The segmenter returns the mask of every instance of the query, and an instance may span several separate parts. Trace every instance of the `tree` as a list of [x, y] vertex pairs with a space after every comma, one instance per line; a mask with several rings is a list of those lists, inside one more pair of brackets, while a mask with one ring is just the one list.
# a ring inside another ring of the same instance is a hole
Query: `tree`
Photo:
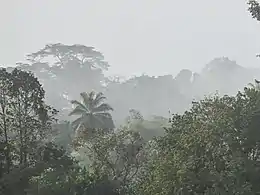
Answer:
[[79, 115], [79, 118], [78, 118], [72, 122], [72, 125], [77, 132], [78, 129], [90, 131], [88, 133], [94, 129], [101, 128], [99, 129], [109, 130], [113, 128], [114, 128], [112, 117], [110, 113], [114, 109], [108, 104], [102, 102], [106, 99], [100, 91], [100, 93], [96, 93], [93, 91], [89, 93], [84, 92], [79, 94], [81, 95], [82, 101], [80, 102], [76, 100], [71, 101], [71, 102], [75, 107], [73, 111], [69, 114], [70, 116], [75, 115]]
[[[59, 182], [55, 183], [56, 181], [60, 180], [64, 182], [66, 179], [66, 174], [70, 172], [75, 166], [74, 162], [72, 158], [66, 155], [65, 151], [59, 148], [53, 143], [49, 142], [44, 144], [37, 148], [37, 154], [34, 156], [37, 157], [37, 162], [29, 166], [25, 165], [21, 165], [14, 168], [12, 170], [10, 173], [4, 175], [0, 180], [0, 189], [3, 194], [13, 195], [22, 194], [38, 194], [44, 194], [40, 192], [43, 192], [49, 190], [50, 193], [55, 185], [60, 184]], [[53, 181], [53, 183], [48, 183], [48, 179]]]
[[[0, 71], [0, 166], [0, 190], [1, 194], [12, 195], [41, 195], [45, 194], [56, 195], [100, 194], [106, 192], [111, 195], [118, 195], [118, 190], [116, 185], [107, 179], [106, 175], [99, 176], [91, 174], [84, 169], [80, 167], [77, 161], [69, 155], [65, 149], [59, 148], [56, 144], [52, 143], [50, 138], [55, 137], [54, 141], [61, 145], [66, 145], [61, 138], [54, 134], [55, 126], [60, 130], [63, 128], [68, 131], [63, 134], [70, 134], [70, 124], [65, 122], [64, 126], [55, 124], [55, 120], [56, 110], [45, 104], [44, 99], [45, 92], [37, 79], [30, 73], [17, 69], [9, 71], [2, 69]], [[99, 97], [101, 102], [102, 97]]]
[[34, 144], [45, 139], [47, 135], [51, 133], [51, 123], [56, 119], [52, 117], [56, 114], [56, 110], [48, 106], [44, 102], [44, 97], [45, 93], [38, 80], [30, 73], [25, 72], [17, 69], [15, 69], [11, 72], [12, 84], [10, 91], [10, 106], [13, 111], [12, 129], [15, 130], [14, 138], [19, 137], [20, 143], [20, 163], [27, 163], [28, 156], [30, 152], [29, 151]]
[[134, 109], [130, 109], [129, 112], [130, 115], [126, 118], [127, 125], [126, 123], [127, 128], [128, 128], [136, 132], [140, 133], [141, 137], [146, 141], [149, 141], [153, 139], [154, 137], [161, 136], [164, 134], [164, 128], [167, 127], [168, 123], [169, 120], [166, 118], [157, 116], [153, 116], [152, 119], [149, 120], [145, 119], [139, 111]]
[[103, 72], [109, 68], [109, 64], [104, 59], [103, 54], [97, 51], [92, 47], [77, 44], [71, 45], [67, 45], [59, 43], [54, 44], [48, 44], [43, 48], [38, 51], [31, 54], [27, 55], [28, 63], [18, 63], [18, 68], [22, 70], [29, 71], [35, 74], [43, 85], [46, 91], [46, 100], [49, 104], [55, 106], [60, 112], [60, 118], [64, 119], [63, 109], [69, 106], [69, 100], [75, 99], [80, 92], [93, 90], [102, 91], [102, 83], [105, 79]]
[[249, 7], [248, 9], [252, 16], [252, 17], [258, 21], [260, 21], [260, 7], [259, 2], [258, 2], [255, 0], [249, 0], [248, 3]]
[[18, 167], [8, 174], [4, 175], [0, 180], [0, 193], [8, 195], [42, 195], [46, 194], [51, 195], [80, 195], [84, 194], [97, 195], [102, 194], [115, 195], [119, 195], [116, 185], [105, 176], [103, 176], [92, 174], [84, 168], [80, 167], [77, 162], [70, 156], [68, 156], [65, 150], [58, 147], [52, 143], [47, 143], [40, 148], [39, 147], [38, 162], [34, 166], [28, 167]]
[[[109, 69], [109, 64], [104, 60], [104, 56], [100, 52], [96, 51], [93, 47], [89, 47], [82, 45], [75, 44], [73, 45], [66, 45], [59, 43], [47, 45], [42, 49], [37, 52], [28, 55], [28, 59], [32, 62], [41, 62], [48, 57], [52, 57], [56, 62], [49, 68], [51, 74], [55, 75], [56, 79], [60, 88], [63, 92], [68, 94], [73, 98], [77, 94], [83, 91], [89, 90], [91, 89], [100, 90], [100, 83], [103, 79], [102, 71]], [[78, 86], [75, 88], [74, 86]]]
[[[3, 139], [6, 146], [5, 154], [7, 162], [7, 169], [10, 169], [10, 154], [14, 155], [17, 161], [19, 159], [20, 164], [26, 164], [30, 156], [33, 152], [34, 145], [45, 138], [51, 132], [51, 124], [55, 117], [56, 111], [44, 103], [44, 91], [37, 79], [32, 74], [16, 69], [9, 73], [4, 69], [0, 69], [1, 99], [0, 103], [1, 109], [0, 113], [1, 117], [0, 125], [1, 127], [1, 133], [0, 135]], [[19, 158], [17, 159], [16, 153], [19, 153]], [[12, 151], [9, 150], [12, 144]]]
[[128, 123], [134, 120], [134, 121], [138, 121], [142, 122], [144, 119], [144, 118], [140, 112], [141, 111], [139, 111], [135, 109], [130, 109], [129, 111], [129, 115], [126, 120], [127, 120], [127, 124]]
[[[207, 95], [211, 93], [215, 93], [216, 89], [220, 95], [234, 95], [236, 94], [238, 89], [243, 89], [243, 88], [248, 81], [247, 78], [247, 70], [243, 67], [239, 65], [234, 61], [226, 57], [217, 57], [219, 58], [215, 58], [208, 63], [203, 69], [198, 85], [200, 85], [207, 82], [209, 84], [203, 86], [203, 94], [200, 95]], [[237, 79], [241, 74], [244, 74], [243, 78]], [[230, 83], [227, 86], [226, 83]]]
[[11, 140], [9, 136], [10, 132], [11, 124], [10, 122], [11, 114], [9, 110], [8, 106], [10, 103], [9, 93], [12, 83], [10, 76], [10, 75], [5, 69], [1, 69], [0, 74], [0, 98], [1, 112], [0, 110], [1, 118], [1, 126], [0, 135], [2, 139], [1, 140], [1, 148], [0, 152], [3, 159], [1, 159], [1, 175], [6, 172], [8, 173], [10, 170], [12, 162], [11, 155]]
[[[255, 20], [260, 21], [260, 5], [258, 1], [254, 0], [249, 0], [248, 3], [249, 6], [248, 10], [253, 18], [253, 19], [257, 19]], [[260, 57], [260, 54], [257, 54], [257, 57]]]
[[194, 102], [193, 107], [182, 115], [176, 114], [172, 117], [171, 127], [167, 129], [165, 136], [156, 139], [155, 155], [148, 163], [148, 169], [146, 172], [146, 176], [139, 186], [139, 194], [214, 194], [258, 194], [260, 190], [257, 180], [259, 182], [260, 136], [258, 129], [260, 115], [255, 115], [255, 111], [260, 108], [258, 103], [259, 93], [253, 89], [247, 89], [246, 87], [244, 92], [238, 92], [236, 96], [228, 96], [207, 98], [199, 102]]
[[[0, 180], [10, 176], [18, 170], [24, 169], [25, 170], [30, 170], [38, 161], [37, 155], [39, 146], [41, 146], [46, 141], [51, 133], [51, 125], [55, 120], [56, 110], [52, 108], [44, 103], [44, 91], [38, 80], [30, 73], [22, 71], [18, 69], [14, 69], [10, 72], [3, 68], [4, 69], [0, 69], [0, 117], [0, 133], [1, 147], [0, 152], [3, 157], [1, 160], [1, 168], [0, 166], [1, 173]], [[29, 186], [29, 177], [27, 171], [20, 183], [24, 187]], [[12, 189], [7, 187], [12, 184], [9, 182], [4, 190], [10, 191], [8, 190]], [[25, 193], [22, 189], [21, 194]]]
[[[125, 118], [129, 113], [129, 108], [137, 108], [142, 113], [145, 118], [154, 115], [168, 117], [168, 110], [177, 111], [183, 111], [183, 109], [187, 104], [186, 98], [184, 98], [179, 89], [178, 83], [174, 80], [172, 75], [167, 75], [155, 77], [153, 76], [144, 75], [134, 77], [120, 82], [114, 81], [110, 81], [106, 87], [106, 91], [104, 93], [108, 99], [111, 106], [117, 111], [112, 114], [116, 124], [121, 125], [125, 122]], [[175, 103], [177, 100], [178, 104]], [[175, 101], [171, 101], [174, 99]]]
[[86, 142], [84, 138], [80, 137], [76, 137], [74, 141], [74, 147], [78, 152], [82, 149], [87, 149], [84, 154], [80, 155], [87, 155], [90, 161], [89, 166], [90, 171], [97, 175], [105, 176], [117, 186], [121, 193], [125, 193], [132, 189], [131, 187], [137, 182], [139, 177], [142, 172], [142, 167], [146, 160], [145, 142], [138, 132], [137, 132], [124, 128], [117, 131], [106, 134], [100, 131], [92, 137], [92, 139]]

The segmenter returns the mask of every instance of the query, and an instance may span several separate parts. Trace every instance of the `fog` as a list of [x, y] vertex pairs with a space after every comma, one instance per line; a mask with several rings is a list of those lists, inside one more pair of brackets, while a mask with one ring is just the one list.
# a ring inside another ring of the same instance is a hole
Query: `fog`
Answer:
[[[7, 1], [1, 8], [1, 22], [2, 28], [0, 36], [1, 48], [1, 62], [5, 67], [13, 66], [18, 62], [26, 62], [26, 55], [37, 51], [47, 44], [61, 43], [67, 45], [80, 44], [93, 47], [103, 54], [110, 66], [107, 70], [103, 69], [100, 78], [95, 78], [95, 85], [87, 84], [78, 89], [73, 89], [73, 94], [67, 94], [69, 100], [79, 98], [79, 93], [83, 91], [97, 90], [103, 92], [114, 109], [114, 120], [122, 122], [123, 118], [127, 116], [128, 110], [134, 108], [138, 110], [144, 115], [161, 115], [168, 118], [169, 112], [180, 112], [186, 109], [191, 101], [217, 91], [229, 94], [241, 89], [258, 76], [258, 60], [255, 56], [260, 49], [257, 43], [260, 39], [258, 35], [259, 25], [251, 18], [246, 10], [246, 3], [242, 1], [202, 1], [198, 2], [190, 1], [163, 1], [150, 3], [146, 1], [130, 1], [126, 2], [116, 1], [109, 2], [103, 1], [31, 1]], [[45, 89], [49, 100], [52, 105], [57, 105], [54, 99], [60, 103], [59, 95], [69, 92], [56, 89], [52, 83], [49, 89], [45, 83]], [[204, 69], [206, 65], [216, 58], [228, 57], [224, 61], [216, 60], [215, 64], [226, 64], [234, 67], [230, 68], [221, 65], [212, 70], [214, 73]], [[119, 77], [124, 80], [129, 79], [120, 84], [112, 82], [104, 89], [96, 82], [104, 82], [106, 78]], [[66, 75], [71, 87], [75, 88], [81, 77], [71, 74]], [[83, 78], [85, 83], [89, 83], [92, 79]], [[198, 75], [192, 79], [193, 73], [198, 73]], [[187, 69], [186, 74], [181, 69]], [[257, 70], [251, 68], [256, 66]], [[210, 75], [214, 74], [214, 78]]]
[[[146, 187], [141, 181], [147, 176], [149, 162], [156, 163], [154, 167], [160, 169], [155, 175], [162, 176], [158, 181], [163, 183], [164, 176], [163, 171], [168, 170], [167, 159], [161, 167], [161, 159], [175, 150], [179, 155], [169, 156], [169, 167], [176, 166], [176, 170], [189, 160], [189, 156], [179, 157], [200, 151], [203, 155], [217, 151], [228, 151], [224, 160], [231, 159], [238, 164], [232, 156], [234, 151], [244, 155], [247, 148], [242, 141], [247, 140], [255, 144], [248, 153], [244, 164], [254, 154], [257, 162], [260, 158], [259, 138], [253, 138], [258, 130], [249, 128], [259, 127], [259, 114], [260, 67], [259, 63], [260, 41], [260, 4], [248, 4], [243, 0], [212, 0], [188, 1], [166, 0], [158, 1], [138, 0], [125, 1], [85, 0], [6, 1], [2, 0], [0, 7], [0, 66], [0, 190], [9, 195], [18, 195], [13, 186], [20, 185], [19, 181], [4, 190], [2, 183], [19, 177], [10, 175], [25, 170], [38, 169], [32, 171], [22, 184], [23, 188], [33, 190], [20, 195], [45, 194], [59, 181], [61, 172], [65, 174], [62, 184], [56, 188], [64, 190], [50, 195], [57, 195], [69, 191], [68, 195], [92, 194], [84, 188], [87, 180], [90, 186], [96, 182], [110, 181], [107, 189], [116, 188], [116, 195], [140, 195]], [[147, 181], [146, 195], [157, 194], [158, 190], [150, 191], [154, 181]], [[197, 146], [209, 142], [217, 148], [209, 152], [207, 148], [203, 153], [199, 149], [209, 145]], [[235, 142], [240, 148], [229, 151]], [[100, 187], [87, 187], [94, 193]], [[138, 193], [130, 193], [130, 189], [139, 189]], [[256, 6], [256, 11], [248, 9], [251, 5]], [[258, 14], [259, 18], [254, 19], [254, 11]], [[235, 138], [228, 147], [230, 137]], [[217, 153], [216, 161], [223, 157]], [[250, 194], [248, 190], [237, 194]], [[173, 194], [169, 186], [170, 191], [161, 194]], [[250, 134], [243, 133], [247, 127]], [[71, 183], [67, 177], [76, 179]], [[260, 192], [256, 186], [253, 193]], [[72, 163], [67, 167], [61, 163]], [[184, 189], [176, 185], [172, 188]], [[75, 167], [79, 168], [79, 172], [75, 171]], [[84, 172], [84, 177], [78, 177]], [[248, 181], [249, 176], [242, 181]], [[86, 175], [93, 178], [88, 180]]]
[[45, 45], [50, 43], [81, 44], [94, 47], [105, 55], [106, 59], [112, 66], [106, 74], [111, 75], [116, 74], [126, 76], [138, 75], [145, 73], [152, 75], [177, 74], [183, 67], [198, 72], [211, 60], [216, 57], [227, 56], [245, 67], [258, 67], [258, 62], [255, 55], [260, 49], [256, 43], [260, 41], [258, 34], [260, 27], [248, 14], [245, 0], [217, 0], [183, 1], [169, 0], [155, 1], [151, 4], [149, 0], [139, 1], [135, 0], [129, 1], [81, 0], [73, 1], [67, 0], [23, 1], [13, 0], [2, 3], [0, 7], [0, 22], [1, 26], [0, 37], [1, 48], [0, 53], [2, 64], [11, 65], [23, 60], [25, 55], [37, 51]]

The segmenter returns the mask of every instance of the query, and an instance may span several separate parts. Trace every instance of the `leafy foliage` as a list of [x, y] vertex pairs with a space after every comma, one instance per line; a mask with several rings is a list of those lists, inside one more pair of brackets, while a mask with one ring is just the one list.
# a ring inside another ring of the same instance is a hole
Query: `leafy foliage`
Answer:
[[172, 127], [167, 129], [165, 136], [157, 139], [157, 156], [152, 161], [149, 166], [148, 176], [143, 182], [141, 186], [141, 194], [259, 194], [259, 188], [257, 183], [259, 172], [259, 139], [260, 135], [255, 124], [260, 118], [252, 115], [259, 107], [258, 101], [259, 93], [253, 89], [245, 89], [244, 93], [239, 92], [236, 97], [228, 97], [230, 96], [207, 98], [198, 103], [194, 103], [191, 110], [182, 115], [174, 115], [172, 119]]
[[139, 133], [127, 129], [123, 129], [116, 132], [112, 132], [108, 134], [105, 134], [101, 131], [94, 137], [88, 142], [85, 141], [84, 137], [77, 137], [74, 143], [76, 150], [80, 150], [80, 148], [87, 148], [85, 155], [89, 156], [90, 162], [90, 169], [96, 174], [101, 175], [105, 175], [109, 176], [109, 179], [115, 182], [122, 191], [129, 190], [129, 185], [137, 179], [142, 170], [142, 166], [146, 159], [146, 156], [144, 148], [145, 147], [145, 143]]
[[140, 133], [140, 134], [145, 141], [149, 141], [153, 139], [153, 138], [157, 136], [161, 136], [164, 134], [165, 130], [164, 128], [168, 126], [168, 124], [169, 120], [166, 118], [157, 116], [153, 116], [152, 119], [148, 120], [147, 119], [145, 120], [141, 113], [138, 111], [134, 109], [130, 109], [129, 113], [131, 114], [126, 118], [126, 126], [130, 129], [136, 132]]
[[[64, 120], [69, 120], [66, 117], [67, 113], [67, 109], [70, 105], [68, 100], [76, 99], [78, 94], [83, 91], [89, 91], [94, 90], [101, 91], [102, 87], [101, 83], [105, 80], [103, 72], [109, 68], [109, 64], [104, 59], [103, 54], [97, 51], [92, 47], [88, 47], [80, 44], [68, 45], [58, 43], [53, 44], [48, 44], [43, 48], [38, 51], [31, 54], [27, 55], [28, 63], [17, 63], [19, 69], [32, 72], [37, 76], [42, 84], [43, 84], [46, 91], [46, 99], [49, 104], [55, 106], [60, 112], [58, 116]], [[14, 68], [8, 68], [11, 70]]]
[[110, 113], [114, 109], [108, 104], [103, 102], [106, 98], [104, 97], [102, 93], [96, 93], [92, 91], [92, 92], [88, 93], [84, 92], [85, 93], [80, 93], [82, 99], [82, 103], [76, 100], [71, 101], [71, 103], [76, 107], [70, 112], [69, 116], [75, 115], [79, 115], [80, 117], [73, 121], [72, 124], [76, 131], [79, 129], [85, 131], [85, 130], [89, 131], [89, 133], [94, 130], [92, 129], [98, 128], [110, 130], [110, 129], [114, 128], [112, 117]]
[[[107, 70], [109, 66], [100, 52], [95, 51], [93, 47], [87, 47], [83, 45], [64, 45], [59, 43], [46, 45], [43, 49], [28, 56], [29, 64], [18, 64], [18, 68], [0, 69], [0, 194], [11, 195], [160, 195], [224, 195], [234, 194], [239, 195], [260, 194], [259, 182], [260, 178], [260, 91], [258, 80], [233, 96], [228, 95], [207, 97], [200, 101], [194, 101], [191, 108], [180, 114], [174, 114], [169, 121], [164, 117], [153, 116], [153, 120], [148, 120], [137, 110], [133, 109], [129, 111], [129, 107], [140, 107], [144, 105], [149, 107], [148, 114], [154, 115], [153, 109], [158, 110], [162, 113], [169, 108], [160, 106], [161, 101], [168, 101], [167, 106], [171, 106], [176, 103], [176, 99], [190, 101], [197, 86], [206, 80], [218, 86], [215, 79], [222, 75], [224, 82], [235, 82], [229, 76], [231, 70], [239, 73], [245, 69], [227, 58], [217, 58], [210, 62], [203, 71], [202, 75], [196, 75], [193, 82], [190, 77], [195, 76], [191, 71], [184, 69], [173, 79], [171, 75], [156, 78], [144, 75], [130, 79], [122, 83], [115, 81], [107, 83], [106, 93], [110, 97], [119, 90], [124, 96], [117, 97], [112, 102], [117, 106], [121, 106], [131, 114], [127, 119], [127, 124], [116, 130], [110, 113], [114, 109], [103, 100], [107, 100], [103, 93], [87, 92], [79, 93], [96, 89], [101, 90], [100, 81], [104, 80], [102, 71]], [[50, 91], [51, 86], [55, 88], [56, 97], [51, 100], [63, 102], [56, 106], [64, 112], [69, 96], [80, 93], [83, 101], [72, 100], [74, 108], [69, 117], [80, 116], [72, 122], [56, 120], [57, 111], [45, 103], [45, 92], [40, 82]], [[254, 0], [249, 0], [248, 5], [252, 17], [260, 21], [260, 7], [258, 2]], [[120, 105], [120, 97], [128, 97], [139, 105]], [[72, 156], [76, 153], [89, 160], [84, 165]], [[48, 62], [49, 57], [53, 57], [54, 63]], [[148, 100], [156, 99], [152, 106]], [[85, 77], [89, 77], [90, 84], [86, 82]], [[156, 94], [154, 90], [155, 85], [159, 89]], [[222, 92], [226, 92], [227, 88], [221, 88]], [[229, 73], [223, 76], [223, 70]]]
[[[16, 178], [18, 179], [8, 183], [12, 186], [12, 182], [15, 184], [20, 183], [24, 187], [28, 186], [28, 183], [30, 175], [36, 173], [38, 158], [38, 149], [40, 145], [44, 144], [44, 141], [47, 141], [47, 137], [51, 134], [51, 125], [55, 120], [56, 110], [52, 108], [44, 103], [44, 91], [37, 79], [30, 73], [15, 69], [11, 72], [7, 72], [6, 69], [0, 69], [0, 83], [1, 87], [0, 94], [0, 105], [1, 109], [0, 114], [1, 115], [0, 122], [1, 157], [2, 156], [0, 167], [1, 171], [1, 186], [7, 177], [13, 178], [17, 171], [25, 171], [20, 180], [17, 174]], [[13, 189], [5, 185], [4, 191], [10, 194]]]
[[249, 0], [248, 4], [249, 6], [249, 8], [248, 9], [251, 14], [253, 18], [259, 21], [260, 21], [260, 7], [259, 2], [258, 2], [255, 0]]

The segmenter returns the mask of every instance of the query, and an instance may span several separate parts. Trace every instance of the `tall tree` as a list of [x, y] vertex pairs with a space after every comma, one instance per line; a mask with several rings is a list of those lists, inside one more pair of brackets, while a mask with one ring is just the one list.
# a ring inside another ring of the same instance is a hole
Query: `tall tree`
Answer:
[[[69, 100], [75, 99], [80, 92], [94, 90], [101, 91], [102, 87], [102, 83], [105, 79], [103, 72], [109, 68], [109, 64], [104, 59], [103, 54], [92, 47], [77, 44], [71, 45], [67, 45], [59, 43], [54, 44], [48, 44], [43, 48], [36, 52], [28, 55], [28, 64], [20, 63], [18, 64], [18, 68], [24, 70], [32, 72], [37, 76], [42, 84], [43, 84], [46, 91], [46, 98], [48, 103], [54, 106], [60, 111], [69, 106]], [[63, 116], [59, 117], [64, 117], [63, 111], [59, 113]]]
[[0, 108], [1, 106], [0, 113], [1, 117], [0, 122], [0, 128], [1, 126], [0, 133], [0, 137], [2, 137], [1, 142], [1, 148], [0, 152], [3, 159], [1, 159], [1, 175], [5, 172], [9, 172], [11, 167], [12, 162], [11, 155], [11, 144], [10, 133], [12, 116], [10, 110], [9, 103], [10, 105], [10, 101], [9, 94], [12, 83], [10, 75], [5, 69], [1, 69], [0, 72]]
[[[63, 93], [66, 93], [73, 98], [82, 91], [86, 91], [91, 89], [100, 90], [100, 83], [103, 79], [102, 71], [108, 69], [109, 65], [104, 59], [103, 54], [97, 51], [92, 47], [88, 47], [83, 45], [66, 45], [58, 43], [56, 44], [51, 44], [47, 45], [42, 49], [37, 52], [28, 55], [28, 59], [32, 62], [42, 62], [50, 57], [56, 62], [50, 66], [49, 70], [56, 78], [56, 80], [63, 91]], [[74, 86], [78, 86], [75, 88]]]
[[1, 94], [0, 92], [1, 119], [0, 123], [1, 131], [0, 135], [3, 139], [6, 145], [6, 150], [9, 150], [10, 144], [16, 142], [15, 148], [7, 153], [6, 156], [7, 161], [10, 161], [8, 155], [16, 155], [17, 151], [19, 154], [19, 158], [15, 157], [21, 164], [25, 164], [30, 157], [30, 155], [34, 147], [38, 142], [43, 140], [51, 131], [51, 124], [54, 119], [56, 111], [44, 103], [44, 91], [38, 80], [30, 73], [15, 69], [10, 74], [5, 69], [1, 69], [0, 74]]
[[88, 130], [89, 132], [96, 128], [99, 128], [107, 130], [114, 128], [114, 125], [110, 111], [113, 111], [113, 108], [108, 104], [102, 102], [106, 99], [101, 92], [97, 93], [93, 91], [89, 93], [86, 92], [80, 93], [82, 100], [81, 102], [76, 100], [71, 101], [71, 102], [75, 107], [73, 111], [69, 114], [70, 116], [75, 115], [79, 115], [79, 118], [78, 118], [72, 122], [72, 126], [76, 129], [75, 130], [81, 129]]
[[44, 97], [45, 93], [41, 85], [36, 77], [34, 77], [32, 73], [30, 73], [16, 69], [14, 69], [10, 74], [12, 81], [12, 85], [10, 91], [10, 108], [13, 112], [13, 122], [12, 126], [14, 134], [14, 137], [18, 138], [20, 147], [19, 151], [20, 153], [20, 163], [22, 164], [27, 163], [29, 156], [30, 152], [36, 143], [37, 144], [47, 137], [51, 130], [51, 123], [53, 120], [52, 115], [56, 115], [56, 111], [52, 109], [44, 103]]
[[[51, 133], [51, 125], [55, 118], [56, 111], [44, 103], [44, 91], [38, 80], [30, 73], [16, 69], [10, 72], [3, 68], [4, 69], [0, 69], [0, 135], [1, 145], [0, 152], [3, 157], [1, 160], [1, 167], [0, 186], [3, 184], [2, 181], [9, 173], [13, 173], [18, 167], [25, 169], [30, 167], [31, 169], [38, 161], [38, 148], [46, 141]], [[26, 176], [22, 179], [20, 184], [26, 186], [27, 186], [30, 179]], [[21, 192], [21, 194], [25, 194], [25, 192]]]

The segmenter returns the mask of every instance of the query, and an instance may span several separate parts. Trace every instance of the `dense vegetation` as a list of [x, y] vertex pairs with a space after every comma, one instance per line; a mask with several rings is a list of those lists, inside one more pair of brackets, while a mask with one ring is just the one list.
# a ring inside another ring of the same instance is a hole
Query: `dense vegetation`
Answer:
[[[105, 78], [104, 73], [109, 67], [102, 54], [89, 47], [78, 45], [51, 44], [28, 56], [28, 64], [20, 63], [14, 68], [10, 67], [0, 69], [0, 194], [7, 195], [149, 195], [200, 195], [238, 194], [236, 195], [260, 194], [260, 84], [258, 80], [243, 88], [244, 84], [255, 77], [254, 72], [244, 68], [227, 58], [216, 58], [205, 67], [201, 74], [193, 73], [188, 70], [183, 70], [174, 78], [170, 75], [155, 78], [145, 75], [121, 81], [117, 78]], [[252, 0], [248, 2], [249, 10], [253, 17], [260, 21], [260, 5]], [[172, 117], [166, 116], [170, 108]], [[219, 93], [208, 96], [217, 89]], [[243, 74], [244, 80], [236, 76]], [[230, 83], [232, 87], [224, 84]], [[208, 86], [202, 85], [209, 82]]]

